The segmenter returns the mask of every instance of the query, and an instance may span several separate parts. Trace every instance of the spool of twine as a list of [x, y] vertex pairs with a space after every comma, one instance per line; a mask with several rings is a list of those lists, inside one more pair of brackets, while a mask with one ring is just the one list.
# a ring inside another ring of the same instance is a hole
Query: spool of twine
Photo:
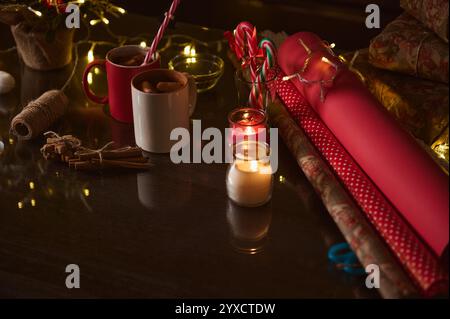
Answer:
[[68, 98], [61, 90], [52, 90], [46, 92], [37, 99], [31, 102], [12, 120], [10, 129], [13, 134], [17, 136], [19, 140], [27, 140], [32, 139], [38, 136], [43, 132], [48, 130], [55, 121], [63, 115], [68, 104]]

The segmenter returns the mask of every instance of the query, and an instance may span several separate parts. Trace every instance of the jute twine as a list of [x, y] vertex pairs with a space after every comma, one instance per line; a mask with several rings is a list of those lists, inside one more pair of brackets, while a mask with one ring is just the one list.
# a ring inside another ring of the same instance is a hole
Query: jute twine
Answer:
[[69, 102], [67, 97], [61, 90], [52, 90], [46, 92], [37, 99], [31, 102], [12, 120], [10, 129], [13, 134], [17, 136], [19, 140], [29, 140], [35, 138], [48, 129], [57, 119], [63, 115]]

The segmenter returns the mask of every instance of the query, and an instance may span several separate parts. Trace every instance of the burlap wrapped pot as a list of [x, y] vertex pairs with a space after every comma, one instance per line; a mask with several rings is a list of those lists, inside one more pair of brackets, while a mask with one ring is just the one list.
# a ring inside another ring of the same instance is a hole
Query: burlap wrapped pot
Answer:
[[16, 43], [17, 49], [25, 64], [32, 69], [41, 70], [52, 70], [62, 68], [71, 62], [72, 56], [74, 29], [62, 28], [56, 31], [55, 37], [50, 42], [46, 37], [46, 33], [33, 30], [24, 23], [20, 23], [10, 27]]

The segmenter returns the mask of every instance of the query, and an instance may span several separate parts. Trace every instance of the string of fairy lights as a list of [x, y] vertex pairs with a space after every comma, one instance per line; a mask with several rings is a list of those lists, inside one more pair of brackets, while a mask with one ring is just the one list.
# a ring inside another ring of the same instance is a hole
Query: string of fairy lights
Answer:
[[[83, 15], [82, 23], [86, 30], [86, 36], [74, 43], [74, 55], [73, 68], [67, 80], [61, 89], [64, 90], [71, 82], [77, 70], [79, 62], [82, 58], [89, 63], [95, 60], [96, 50], [100, 51], [103, 47], [115, 47], [127, 44], [137, 44], [144, 48], [147, 47], [147, 42], [153, 35], [149, 33], [142, 33], [131, 37], [117, 34], [112, 31], [110, 27], [110, 20], [104, 16], [104, 13], [99, 11], [93, 19], [87, 19], [87, 15]], [[4, 178], [5, 183], [0, 183], [0, 189], [4, 188], [17, 190], [18, 185], [25, 185], [24, 197], [17, 201], [17, 208], [21, 210], [27, 207], [37, 207], [41, 195], [44, 198], [49, 198], [57, 196], [57, 188], [51, 185], [50, 181], [60, 181], [59, 175], [62, 173], [56, 172], [56, 180], [51, 178], [45, 178], [45, 170], [39, 168], [34, 171], [41, 172], [31, 179], [24, 176], [25, 180], [21, 178]], [[195, 55], [196, 48], [203, 47], [220, 53], [225, 46], [226, 40], [222, 38], [212, 41], [203, 41], [187, 35], [181, 34], [171, 34], [165, 36], [162, 41], [158, 51], [161, 53], [175, 46], [179, 49], [180, 53], [188, 55]], [[88, 185], [72, 180], [67, 185], [63, 186], [64, 192], [59, 192], [64, 196], [72, 198], [79, 198], [86, 209], [91, 210], [86, 198], [92, 196], [92, 192]], [[18, 171], [12, 166], [8, 164], [16, 143], [10, 136], [1, 157], [2, 167], [0, 173], [7, 175], [10, 167], [12, 175], [16, 175]], [[112, 40], [92, 40], [92, 28], [102, 27]], [[112, 16], [119, 17], [127, 13], [126, 9], [110, 4], [110, 9], [107, 13], [116, 12]], [[94, 68], [92, 72], [88, 75], [88, 83], [92, 84], [94, 80], [94, 75], [100, 74], [99, 68]], [[89, 48], [85, 56], [80, 57], [79, 52], [79, 47], [86, 44]], [[8, 54], [16, 51], [16, 47], [14, 46], [4, 50], [0, 50], [0, 54]], [[31, 7], [27, 8], [38, 17], [43, 17], [43, 13]], [[69, 1], [68, 3], [83, 4], [88, 0]], [[39, 161], [33, 161], [36, 165], [40, 165]], [[14, 191], [14, 195], [23, 191]], [[10, 156], [5, 156], [7, 152]], [[8, 148], [12, 151], [8, 152]]]

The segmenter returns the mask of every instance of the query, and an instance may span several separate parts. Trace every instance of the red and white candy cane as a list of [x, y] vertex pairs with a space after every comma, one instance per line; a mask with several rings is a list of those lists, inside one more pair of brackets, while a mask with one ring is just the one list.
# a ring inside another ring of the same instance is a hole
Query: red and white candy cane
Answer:
[[236, 49], [237, 57], [239, 60], [243, 59], [246, 53], [245, 51], [246, 43], [246, 38], [251, 36], [254, 28], [253, 25], [248, 22], [242, 22], [237, 25], [237, 26], [234, 31], [235, 40], [236, 44]]
[[[250, 94], [249, 99], [249, 105], [255, 107], [259, 106], [258, 95], [259, 90], [257, 81], [258, 75], [257, 68], [256, 57], [258, 53], [257, 38], [257, 33], [256, 29], [253, 25], [248, 22], [241, 22], [235, 29], [236, 52], [238, 59], [242, 60], [244, 67], [248, 66], [250, 69], [250, 74], [252, 85]], [[245, 48], [247, 48], [247, 52], [245, 52]]]
[[[257, 78], [259, 95], [258, 96], [258, 106], [264, 109], [264, 100], [267, 100], [268, 97], [267, 84], [268, 79], [267, 76], [269, 72], [276, 64], [276, 48], [273, 42], [267, 38], [263, 38], [259, 44], [260, 49], [264, 58], [263, 63]], [[265, 92], [266, 96], [263, 96], [263, 90], [266, 89]]]
[[149, 63], [156, 52], [159, 44], [169, 24], [171, 19], [173, 19], [176, 10], [181, 0], [174, 0], [172, 3], [170, 8], [168, 12], [166, 12], [165, 17], [150, 47], [149, 51], [148, 51], [144, 60], [143, 64], [147, 64]]
[[259, 46], [262, 51], [264, 58], [263, 65], [260, 72], [259, 77], [260, 77], [262, 82], [265, 82], [267, 79], [267, 75], [270, 69], [274, 67], [276, 63], [276, 48], [274, 44], [270, 39], [266, 38], [263, 38], [259, 44]]
[[[256, 35], [256, 29], [253, 25], [248, 22], [242, 22], [235, 28], [236, 51], [238, 59], [245, 61], [243, 62], [249, 64], [252, 80], [253, 81], [255, 80], [257, 75], [256, 64], [254, 60], [258, 52], [257, 40]], [[247, 53], [245, 50], [247, 47]]]

